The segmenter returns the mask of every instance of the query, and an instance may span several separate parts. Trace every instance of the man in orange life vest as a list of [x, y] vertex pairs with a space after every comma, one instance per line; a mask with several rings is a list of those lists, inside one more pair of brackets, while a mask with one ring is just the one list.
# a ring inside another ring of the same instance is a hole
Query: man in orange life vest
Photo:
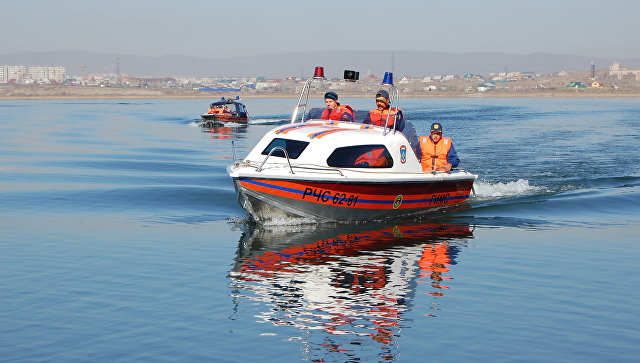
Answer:
[[442, 125], [436, 122], [431, 125], [431, 131], [430, 136], [420, 136], [420, 143], [422, 154], [421, 163], [423, 171], [428, 172], [444, 171], [448, 172], [453, 168], [457, 167], [460, 161], [450, 138], [446, 138], [442, 137]]
[[334, 92], [327, 92], [324, 97], [327, 108], [323, 112], [320, 118], [322, 119], [329, 120], [342, 121], [353, 122], [354, 118], [354, 113], [352, 109], [349, 105], [341, 105], [338, 102], [338, 95]]
[[387, 115], [391, 112], [389, 119], [389, 123], [387, 127], [392, 128], [395, 122], [396, 126], [396, 130], [404, 134], [413, 150], [418, 160], [421, 160], [422, 155], [419, 140], [412, 123], [405, 121], [403, 113], [400, 109], [391, 108], [389, 94], [386, 90], [379, 90], [376, 94], [375, 100], [377, 108], [370, 110], [362, 124], [372, 124], [384, 127], [384, 126], [387, 121]]
[[375, 99], [377, 108], [369, 111], [369, 113], [363, 122], [363, 124], [372, 124], [384, 127], [387, 121], [387, 117], [389, 117], [389, 122], [387, 127], [393, 128], [394, 122], [396, 123], [396, 130], [402, 132], [404, 125], [404, 117], [402, 112], [400, 109], [390, 108], [390, 100], [389, 93], [385, 90], [379, 90], [376, 95]]

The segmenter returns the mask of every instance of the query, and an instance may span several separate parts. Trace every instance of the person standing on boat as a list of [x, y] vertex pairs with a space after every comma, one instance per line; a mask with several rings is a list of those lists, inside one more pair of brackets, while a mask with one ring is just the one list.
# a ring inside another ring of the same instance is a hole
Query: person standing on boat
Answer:
[[457, 167], [460, 161], [450, 138], [442, 137], [442, 125], [436, 122], [431, 125], [431, 129], [430, 136], [424, 136], [420, 137], [420, 144], [422, 155], [421, 162], [423, 172], [431, 172], [444, 171], [448, 172], [453, 168]]
[[354, 122], [354, 112], [352, 108], [348, 105], [341, 105], [338, 101], [338, 97], [337, 93], [331, 91], [326, 93], [324, 97], [327, 108], [323, 112], [320, 118], [327, 120]]

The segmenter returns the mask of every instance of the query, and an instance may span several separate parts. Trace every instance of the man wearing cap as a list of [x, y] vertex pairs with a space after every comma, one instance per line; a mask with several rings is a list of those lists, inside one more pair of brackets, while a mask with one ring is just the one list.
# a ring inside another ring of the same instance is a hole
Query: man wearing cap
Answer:
[[387, 122], [387, 116], [389, 116], [389, 122], [386, 127], [393, 128], [394, 123], [396, 124], [395, 129], [403, 133], [408, 140], [419, 161], [422, 155], [420, 148], [420, 144], [414, 127], [410, 122], [405, 121], [403, 113], [400, 109], [390, 107], [390, 102], [389, 93], [385, 90], [379, 90], [376, 94], [375, 100], [377, 108], [370, 110], [362, 124], [372, 124], [384, 127]]
[[[376, 94], [375, 100], [377, 108], [369, 111], [369, 113], [363, 122], [363, 124], [372, 124], [384, 127], [386, 123], [388, 128], [393, 128], [394, 122], [396, 125], [395, 129], [402, 132], [404, 125], [404, 119], [402, 111], [398, 109], [390, 107], [390, 100], [389, 93], [385, 90], [379, 90]], [[387, 117], [389, 122], [387, 123]]]
[[354, 118], [354, 113], [352, 108], [348, 105], [341, 105], [338, 102], [338, 97], [337, 93], [331, 91], [326, 93], [324, 97], [327, 108], [323, 112], [320, 118], [327, 120], [331, 120], [353, 122]]
[[450, 138], [442, 137], [442, 125], [436, 122], [431, 125], [431, 131], [430, 136], [424, 136], [420, 137], [420, 145], [422, 153], [421, 163], [423, 172], [431, 172], [444, 171], [448, 172], [453, 168], [457, 167], [460, 161]]

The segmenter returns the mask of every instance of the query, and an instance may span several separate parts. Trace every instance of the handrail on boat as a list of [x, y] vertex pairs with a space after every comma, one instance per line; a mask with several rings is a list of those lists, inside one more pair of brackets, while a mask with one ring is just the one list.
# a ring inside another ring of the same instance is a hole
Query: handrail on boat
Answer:
[[[313, 81], [323, 81], [325, 77], [322, 70], [322, 75], [313, 77], [306, 80], [301, 91], [297, 104], [292, 114], [291, 121], [292, 124], [296, 123], [300, 111], [302, 108], [302, 116], [299, 123], [304, 123], [307, 111], [308, 101], [310, 93], [310, 88]], [[399, 89], [393, 84], [391, 72], [387, 72], [383, 81], [382, 86], [390, 88], [390, 102], [389, 106], [391, 111], [392, 108], [399, 109]], [[398, 115], [394, 114], [391, 120], [391, 112], [388, 112], [383, 133], [384, 136], [390, 133], [396, 133]], [[390, 119], [393, 123], [393, 129], [389, 130], [388, 126]], [[387, 75], [391, 76], [387, 79]]]
[[290, 170], [290, 174], [294, 174], [290, 161], [287, 150], [285, 148], [278, 146], [274, 146], [270, 151], [261, 164], [256, 170], [257, 172], [261, 172], [263, 167], [267, 160], [272, 154], [274, 151], [278, 149], [283, 151], [287, 160]]
[[[390, 101], [389, 110], [383, 133], [383, 137], [384, 136], [392, 131], [388, 129], [388, 125], [391, 115], [391, 109], [396, 108], [396, 112], [399, 108], [399, 93], [398, 88], [391, 84], [390, 87], [391, 92], [390, 97], [391, 97]], [[397, 125], [397, 121], [399, 117], [397, 112], [393, 115], [393, 134], [395, 134]], [[395, 102], [395, 107], [393, 106]]]
[[288, 153], [285, 148], [279, 146], [275, 146], [277, 147], [272, 148], [259, 167], [255, 168], [257, 172], [261, 172], [263, 167], [267, 160], [272, 154], [275, 150], [282, 150], [287, 158], [288, 165], [290, 169], [290, 173], [294, 175], [293, 169], [294, 167], [300, 169], [313, 170], [332, 171], [337, 172], [341, 176], [345, 176], [339, 169], [329, 168], [308, 167], [298, 166], [292, 166], [289, 158]]
[[[307, 108], [309, 95], [310, 91], [310, 86], [313, 81], [319, 79], [319, 78], [314, 77], [309, 79], [305, 82], [303, 87], [299, 98], [298, 103], [292, 115], [291, 122], [292, 124], [295, 123], [299, 112], [300, 108], [303, 108], [302, 118], [301, 119], [301, 123], [305, 121], [306, 112]], [[305, 100], [304, 104], [300, 103], [302, 102], [303, 96], [305, 96]], [[304, 95], [306, 90], [306, 96]]]
[[312, 167], [294, 166], [293, 167], [301, 169], [312, 170], [332, 171], [338, 172], [341, 175], [339, 176], [344, 176], [344, 175], [339, 169], [329, 168]]

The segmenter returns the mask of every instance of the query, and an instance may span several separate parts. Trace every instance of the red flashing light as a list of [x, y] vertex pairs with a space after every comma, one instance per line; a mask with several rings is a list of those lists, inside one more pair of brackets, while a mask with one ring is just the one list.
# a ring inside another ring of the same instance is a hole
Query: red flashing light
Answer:
[[325, 68], [317, 66], [319, 67], [315, 67], [315, 69], [313, 78], [324, 78], [324, 69]]

